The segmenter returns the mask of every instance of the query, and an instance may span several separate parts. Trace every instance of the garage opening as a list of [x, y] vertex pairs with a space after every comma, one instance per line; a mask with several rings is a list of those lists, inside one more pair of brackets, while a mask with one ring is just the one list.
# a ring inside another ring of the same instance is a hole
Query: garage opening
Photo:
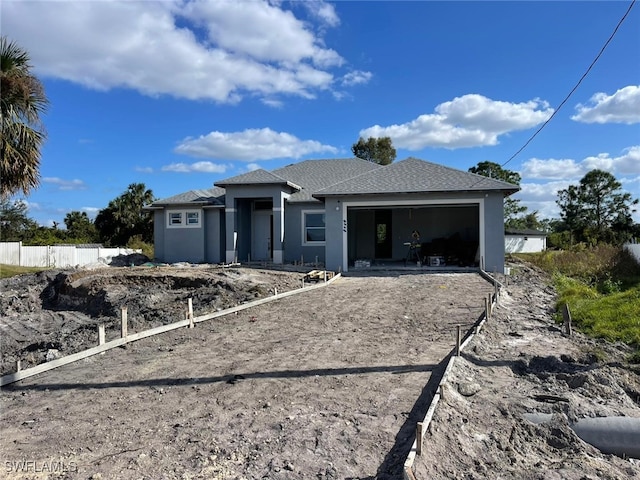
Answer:
[[[373, 265], [404, 264], [418, 260], [428, 266], [469, 267], [477, 267], [479, 263], [480, 216], [478, 204], [439, 204], [433, 205], [364, 207], [350, 206], [347, 211], [348, 237], [348, 262], [351, 267], [358, 262], [369, 262]], [[417, 238], [414, 232], [420, 234]]]

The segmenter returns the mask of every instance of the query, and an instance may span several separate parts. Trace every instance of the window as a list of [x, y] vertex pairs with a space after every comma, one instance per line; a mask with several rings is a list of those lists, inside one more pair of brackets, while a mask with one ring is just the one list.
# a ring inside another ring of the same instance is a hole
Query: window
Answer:
[[187, 212], [187, 225], [198, 225], [199, 223], [199, 212]]
[[182, 225], [183, 221], [182, 220], [182, 212], [170, 212], [169, 215], [169, 225], [172, 226], [178, 226]]
[[198, 210], [172, 210], [167, 212], [167, 228], [200, 228], [201, 224], [201, 212]]
[[303, 244], [319, 244], [325, 242], [325, 216], [324, 212], [312, 211], [303, 211]]

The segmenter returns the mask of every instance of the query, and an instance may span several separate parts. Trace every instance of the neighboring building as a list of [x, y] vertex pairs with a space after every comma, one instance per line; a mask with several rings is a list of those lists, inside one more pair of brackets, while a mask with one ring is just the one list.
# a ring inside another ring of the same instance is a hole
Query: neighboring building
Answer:
[[518, 230], [516, 229], [507, 229], [505, 232], [505, 253], [528, 253], [541, 252], [546, 250], [546, 243], [547, 237], [546, 233], [537, 230], [529, 229]]
[[241, 261], [268, 261], [278, 264], [303, 260], [310, 262], [317, 260], [325, 264], [327, 269], [347, 271], [357, 260], [366, 259], [376, 262], [400, 261], [406, 259], [408, 243], [414, 230], [420, 231], [422, 256], [438, 256], [450, 264], [483, 266], [488, 270], [502, 271], [504, 264], [503, 198], [519, 190], [516, 185], [412, 158], [382, 166], [358, 158], [303, 161], [270, 171], [260, 169], [218, 182], [210, 190], [195, 190], [157, 201], [144, 209], [154, 211], [154, 247], [157, 260], [171, 263], [180, 261], [213, 263]]

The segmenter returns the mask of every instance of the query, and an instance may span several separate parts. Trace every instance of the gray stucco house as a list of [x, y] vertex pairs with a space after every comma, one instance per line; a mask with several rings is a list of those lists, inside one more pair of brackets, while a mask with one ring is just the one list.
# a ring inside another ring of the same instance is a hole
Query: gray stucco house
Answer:
[[438, 258], [439, 264], [483, 267], [489, 271], [504, 269], [504, 245], [503, 198], [519, 190], [516, 185], [413, 158], [383, 166], [356, 158], [338, 159], [307, 160], [270, 171], [261, 169], [216, 182], [213, 189], [191, 191], [156, 201], [145, 209], [153, 212], [155, 256], [158, 260], [170, 263], [181, 261], [215, 263], [241, 261], [268, 261], [278, 264], [303, 260], [310, 262], [317, 260], [325, 264], [327, 269], [347, 271], [363, 258], [373, 262], [406, 261], [413, 231], [420, 232], [419, 253], [423, 259]]

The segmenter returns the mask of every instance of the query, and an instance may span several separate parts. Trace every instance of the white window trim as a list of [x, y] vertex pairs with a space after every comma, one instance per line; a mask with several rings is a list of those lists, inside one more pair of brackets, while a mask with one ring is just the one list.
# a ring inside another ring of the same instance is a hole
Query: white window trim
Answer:
[[[303, 246], [321, 246], [326, 244], [326, 214], [325, 210], [314, 209], [312, 210], [301, 210], [301, 237]], [[306, 230], [307, 230], [306, 221], [306, 214], [321, 214], [325, 215], [325, 241], [307, 241]]]
[[[196, 209], [174, 209], [170, 210], [167, 210], [166, 221], [166, 226], [168, 229], [185, 228], [201, 228], [202, 224], [202, 210]], [[198, 223], [187, 224], [187, 216], [191, 213], [198, 213]], [[181, 215], [181, 223], [177, 225], [171, 225], [171, 215], [178, 213]]]

